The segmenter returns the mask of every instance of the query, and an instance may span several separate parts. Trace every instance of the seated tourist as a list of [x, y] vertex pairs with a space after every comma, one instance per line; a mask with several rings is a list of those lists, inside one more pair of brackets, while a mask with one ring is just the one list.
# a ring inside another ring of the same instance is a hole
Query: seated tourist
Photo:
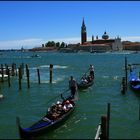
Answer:
[[73, 108], [73, 106], [70, 102], [69, 100], [66, 100], [66, 101], [64, 104], [63, 109], [66, 113], [69, 109]]
[[86, 78], [84, 77], [82, 77], [81, 82], [81, 84], [87, 84], [88, 82]]

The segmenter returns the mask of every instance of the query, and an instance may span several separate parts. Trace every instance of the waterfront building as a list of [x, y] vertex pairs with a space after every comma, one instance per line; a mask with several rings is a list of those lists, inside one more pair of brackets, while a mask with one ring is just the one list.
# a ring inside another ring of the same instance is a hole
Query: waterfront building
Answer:
[[100, 40], [97, 34], [96, 39], [94, 39], [94, 35], [92, 35], [91, 41], [87, 41], [87, 34], [86, 27], [84, 19], [83, 20], [81, 28], [81, 41], [80, 48], [82, 49], [86, 47], [87, 48], [83, 50], [92, 51], [103, 51], [101, 52], [106, 51], [121, 51], [123, 48], [122, 41], [121, 43], [121, 38], [119, 37], [112, 39], [109, 38], [109, 36], [106, 31], [103, 33], [105, 34], [103, 34], [101, 39]]

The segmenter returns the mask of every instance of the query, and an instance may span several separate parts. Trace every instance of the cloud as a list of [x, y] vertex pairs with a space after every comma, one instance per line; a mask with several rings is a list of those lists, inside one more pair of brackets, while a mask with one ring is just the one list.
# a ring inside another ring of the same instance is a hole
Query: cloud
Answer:
[[[39, 47], [43, 44], [49, 41], [62, 42], [64, 42], [68, 44], [80, 43], [81, 41], [81, 37], [74, 37], [72, 38], [63, 38], [53, 39], [53, 38], [48, 40], [40, 38], [34, 38], [19, 40], [12, 40], [4, 41], [0, 41], [0, 49], [21, 49], [22, 45], [23, 47], [23, 48], [27, 49], [35, 47]], [[127, 41], [125, 40], [134, 42], [137, 42], [135, 41], [140, 42], [140, 36], [128, 36], [126, 37], [121, 37], [122, 41]], [[90, 41], [91, 41], [91, 37], [87, 37], [87, 40]]]
[[[81, 42], [81, 38], [79, 37], [74, 37], [72, 38], [64, 38], [56, 39], [52, 39], [52, 41], [59, 42], [64, 42], [68, 44], [75, 43], [80, 43]], [[49, 41], [49, 40], [48, 39], [48, 41]]]
[[33, 39], [28, 39], [18, 40], [14, 40], [4, 41], [0, 41], [0, 49], [19, 49], [23, 46], [25, 48], [31, 48], [37, 46], [41, 46], [41, 44], [45, 41], [43, 39], [39, 39], [31, 38]]
[[121, 37], [122, 41], [129, 41], [136, 42], [140, 42], [140, 36], [129, 36], [127, 37]]

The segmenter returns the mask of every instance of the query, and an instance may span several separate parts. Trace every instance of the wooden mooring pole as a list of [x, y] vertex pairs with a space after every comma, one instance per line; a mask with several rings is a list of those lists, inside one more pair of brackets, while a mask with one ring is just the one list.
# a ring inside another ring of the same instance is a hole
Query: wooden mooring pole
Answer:
[[102, 140], [107, 139], [108, 139], [107, 134], [107, 116], [101, 116], [101, 138]]
[[127, 83], [128, 79], [127, 75], [128, 77], [127, 68], [127, 58], [125, 56], [125, 78], [126, 82], [125, 80], [126, 88], [127, 91]]
[[15, 63], [12, 63], [12, 76], [15, 76]]
[[2, 76], [1, 81], [4, 82], [4, 75], [3, 64], [1, 64], [1, 72]]
[[52, 72], [53, 66], [54, 65], [50, 64], [50, 83], [52, 83]]
[[107, 139], [109, 139], [109, 132], [110, 120], [110, 103], [108, 103], [107, 108]]
[[28, 65], [26, 63], [26, 77], [27, 75]]
[[6, 73], [8, 76], [8, 65], [6, 64], [5, 63]]
[[30, 87], [30, 76], [29, 69], [27, 69], [27, 85], [29, 89]]
[[15, 73], [17, 77], [18, 74], [16, 64], [15, 65]]
[[22, 88], [21, 83], [22, 76], [20, 75], [22, 75], [21, 68], [20, 66], [18, 71], [19, 73], [19, 90], [23, 89]]
[[27, 82], [27, 87], [30, 88], [30, 75], [27, 63], [26, 65], [26, 70]]
[[139, 121], [140, 119], [140, 103], [139, 105]]
[[10, 79], [10, 71], [11, 70], [7, 69], [8, 78], [8, 82], [9, 88], [11, 86]]
[[22, 75], [24, 75], [24, 63], [21, 64], [22, 71]]
[[126, 82], [125, 77], [122, 77], [121, 88], [121, 93], [124, 95], [126, 92]]
[[39, 69], [37, 69], [38, 78], [38, 82], [40, 85], [40, 74]]
[[[110, 116], [110, 103], [108, 103], [107, 108], [107, 115], [101, 116], [101, 124], [99, 124], [98, 127], [95, 137], [95, 139], [99, 139], [104, 140], [105, 139], [109, 139], [109, 130]], [[101, 128], [100, 126], [101, 125]]]

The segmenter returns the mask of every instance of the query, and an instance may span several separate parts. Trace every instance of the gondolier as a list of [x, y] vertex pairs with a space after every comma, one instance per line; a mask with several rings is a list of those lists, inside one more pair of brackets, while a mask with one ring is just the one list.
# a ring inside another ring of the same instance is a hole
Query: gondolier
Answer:
[[77, 84], [76, 80], [72, 77], [74, 76], [71, 76], [69, 82], [69, 89], [70, 87], [72, 97], [74, 98], [75, 94], [77, 90]]
[[90, 75], [93, 79], [94, 77], [94, 66], [92, 65], [91, 64], [89, 69], [90, 71]]

